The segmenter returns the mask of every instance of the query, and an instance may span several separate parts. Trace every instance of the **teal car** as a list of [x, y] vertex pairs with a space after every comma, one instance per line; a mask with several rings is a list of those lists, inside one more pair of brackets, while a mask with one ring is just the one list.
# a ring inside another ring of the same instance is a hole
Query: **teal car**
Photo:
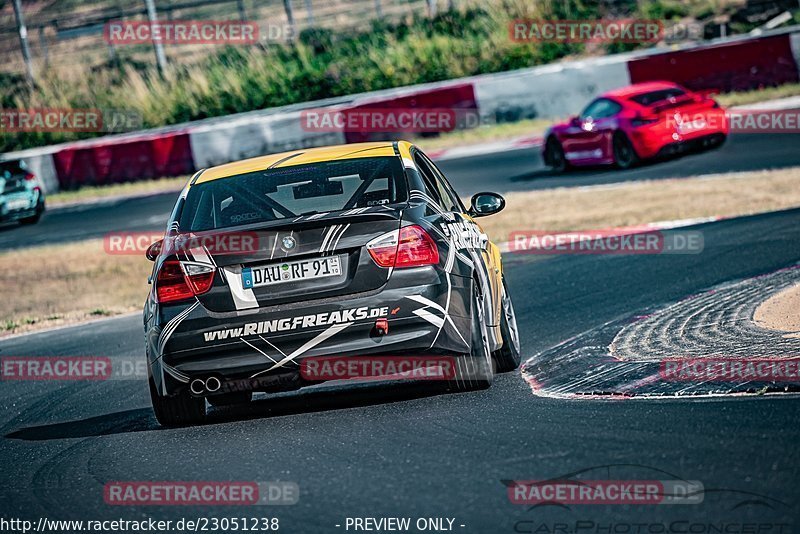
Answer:
[[0, 222], [18, 221], [23, 224], [34, 224], [38, 222], [45, 209], [45, 198], [43, 189], [39, 180], [26, 166], [24, 162], [18, 161], [0, 161]]

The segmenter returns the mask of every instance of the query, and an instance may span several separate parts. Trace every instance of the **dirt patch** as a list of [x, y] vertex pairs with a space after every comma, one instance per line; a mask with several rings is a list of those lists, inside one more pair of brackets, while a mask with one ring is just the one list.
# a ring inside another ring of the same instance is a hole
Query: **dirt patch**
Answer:
[[754, 315], [754, 322], [762, 328], [771, 330], [787, 332], [784, 337], [791, 338], [800, 338], [800, 283], [774, 295], [759, 306]]

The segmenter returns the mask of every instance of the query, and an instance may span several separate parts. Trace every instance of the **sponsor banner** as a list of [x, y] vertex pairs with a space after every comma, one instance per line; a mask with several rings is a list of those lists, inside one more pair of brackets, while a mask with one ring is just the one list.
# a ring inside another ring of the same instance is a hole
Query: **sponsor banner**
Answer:
[[93, 132], [106, 133], [131, 131], [141, 129], [143, 125], [142, 115], [136, 110], [88, 108], [81, 109], [75, 108], [27, 108], [23, 109], [0, 109], [0, 133], [43, 132]]
[[510, 234], [509, 248], [510, 252], [519, 253], [548, 255], [567, 254], [604, 254], [617, 255], [640, 254], [700, 254], [704, 248], [704, 240], [702, 231], [671, 231], [667, 233], [654, 230], [607, 229], [599, 230], [559, 232], [535, 231], [515, 231]]
[[94, 381], [117, 380], [139, 380], [147, 377], [146, 359], [142, 358], [115, 358], [92, 356], [43, 357], [29, 356], [7, 356], [0, 358], [0, 380], [7, 381]]
[[609, 20], [528, 20], [518, 19], [509, 23], [509, 35], [511, 40], [515, 42], [601, 43], [654, 43], [660, 41], [664, 38], [664, 26], [661, 20], [639, 20], [631, 19]]
[[661, 360], [659, 374], [662, 380], [680, 382], [787, 382], [796, 383], [800, 382], [800, 358], [673, 358]]
[[382, 380], [392, 379], [403, 380], [450, 380], [455, 378], [455, 361], [454, 357], [436, 356], [356, 356], [347, 357], [332, 356], [324, 357], [307, 358], [301, 361], [300, 372], [302, 377], [307, 380], [338, 380], [349, 379]]
[[507, 484], [507, 495], [512, 504], [533, 505], [547, 503], [557, 504], [604, 505], [676, 505], [699, 504], [704, 500], [704, 485], [699, 481], [667, 480], [566, 480], [546, 480], [512, 481]]
[[266, 505], [291, 505], [299, 502], [299, 486], [293, 482], [270, 481], [266, 482], [224, 482], [202, 481], [193, 482], [179, 481], [127, 481], [123, 482], [109, 482], [104, 485], [104, 500], [106, 504], [115, 506], [231, 506]]
[[156, 22], [144, 21], [120, 21], [108, 21], [104, 27], [103, 35], [106, 43], [114, 45], [131, 45], [157, 43], [177, 45], [214, 44], [224, 44], [235, 45], [254, 44], [259, 41], [259, 27], [256, 22], [248, 21], [185, 20]]
[[315, 314], [268, 320], [246, 323], [240, 327], [222, 329], [205, 332], [203, 335], [206, 342], [277, 332], [281, 332], [307, 328], [316, 328], [353, 323], [358, 320], [373, 319], [387, 316], [389, 312], [388, 307], [369, 308], [365, 306]]
[[158, 254], [165, 255], [184, 254], [198, 252], [214, 255], [227, 255], [250, 254], [259, 250], [260, 235], [256, 232], [196, 233], [164, 237], [163, 233], [151, 232], [112, 232], [104, 235], [104, 249], [107, 254], [114, 255], [137, 255], [144, 254], [152, 244], [161, 242], [157, 249]]
[[411, 132], [420, 133], [433, 133], [448, 132], [459, 129], [476, 127], [480, 125], [480, 117], [476, 109], [432, 108], [400, 108], [317, 109], [305, 110], [300, 113], [301, 127], [304, 131], [321, 132], [374, 133], [378, 132], [399, 133]]

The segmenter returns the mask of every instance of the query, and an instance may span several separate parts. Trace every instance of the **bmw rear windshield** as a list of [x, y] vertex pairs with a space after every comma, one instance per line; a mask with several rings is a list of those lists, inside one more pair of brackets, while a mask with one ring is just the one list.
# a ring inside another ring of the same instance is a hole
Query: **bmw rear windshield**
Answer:
[[400, 157], [379, 157], [375, 158], [360, 158], [268, 169], [209, 181], [191, 186], [182, 210], [179, 222], [182, 231], [205, 231], [266, 222], [324, 213], [402, 203], [407, 200], [407, 185]]

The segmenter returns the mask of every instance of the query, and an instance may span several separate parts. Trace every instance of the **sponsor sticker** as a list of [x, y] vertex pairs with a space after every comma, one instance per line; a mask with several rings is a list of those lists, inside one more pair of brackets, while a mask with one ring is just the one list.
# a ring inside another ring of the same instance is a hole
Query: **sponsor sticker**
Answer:
[[291, 330], [346, 324], [361, 320], [388, 316], [388, 307], [369, 308], [365, 307], [352, 308], [286, 318], [268, 320], [246, 323], [239, 327], [214, 330], [203, 333], [205, 342], [278, 332], [293, 331]]

